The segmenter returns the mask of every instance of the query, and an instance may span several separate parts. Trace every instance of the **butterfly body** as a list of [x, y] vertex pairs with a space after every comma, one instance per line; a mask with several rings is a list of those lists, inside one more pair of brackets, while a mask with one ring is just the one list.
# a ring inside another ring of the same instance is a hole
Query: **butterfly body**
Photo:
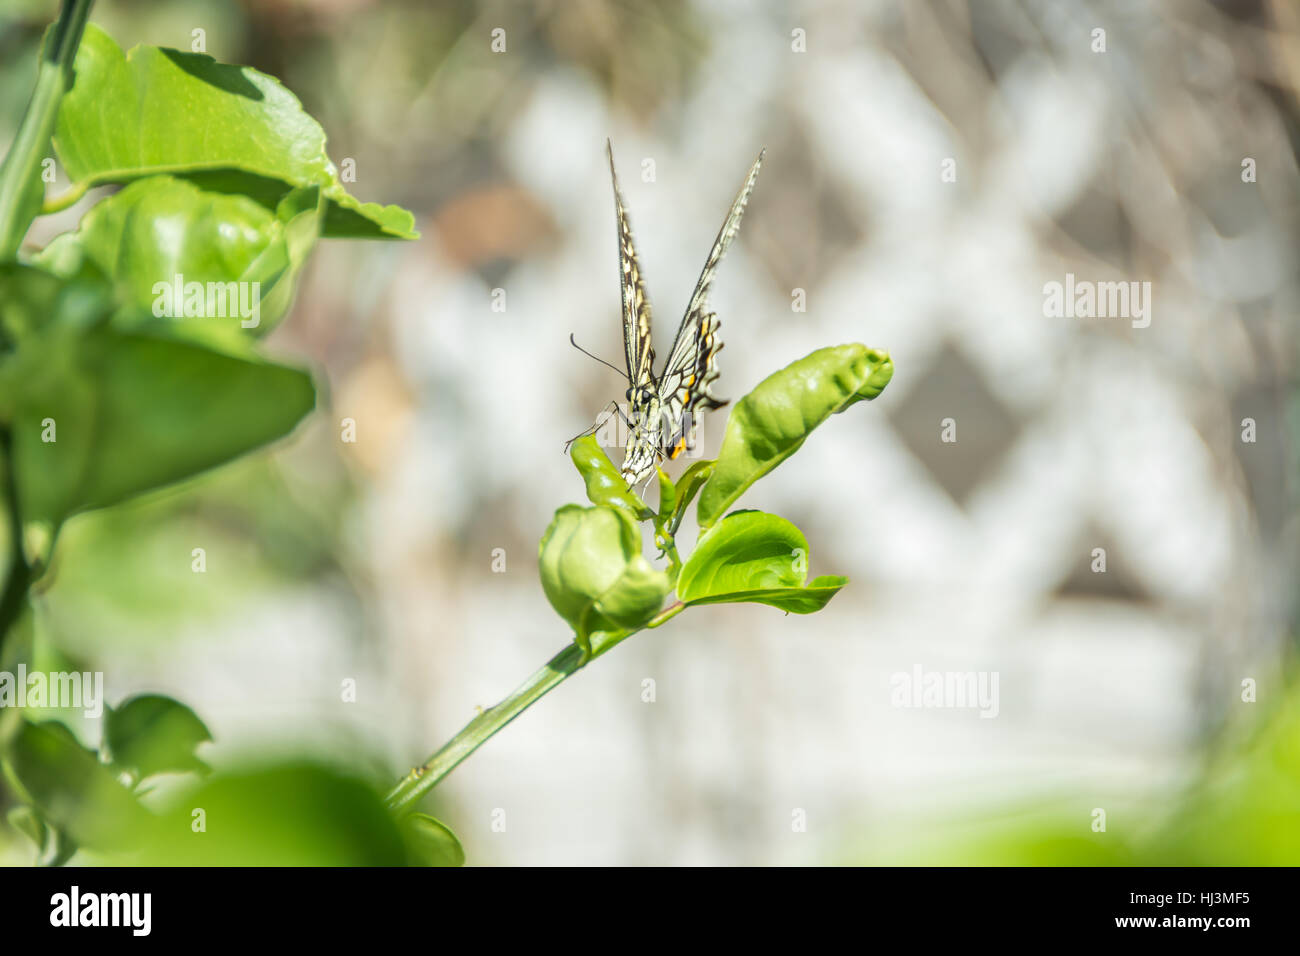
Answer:
[[626, 394], [630, 432], [621, 474], [631, 486], [645, 479], [654, 469], [658, 458], [675, 459], [694, 445], [699, 422], [698, 411], [720, 408], [728, 402], [712, 394], [711, 385], [720, 376], [716, 355], [721, 349], [718, 317], [708, 309], [708, 295], [714, 274], [737, 230], [762, 161], [763, 152], [752, 165], [709, 254], [661, 374], [654, 375], [654, 352], [651, 346], [651, 310], [634, 247], [630, 227], [614, 167], [611, 146], [607, 145], [617, 216], [625, 355], [629, 387]]

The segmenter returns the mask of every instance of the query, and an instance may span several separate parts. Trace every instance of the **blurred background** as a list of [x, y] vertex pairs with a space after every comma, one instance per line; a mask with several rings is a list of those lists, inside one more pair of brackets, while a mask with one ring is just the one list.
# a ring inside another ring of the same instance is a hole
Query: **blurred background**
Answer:
[[[621, 364], [614, 215], [603, 142], [612, 139], [664, 354], [731, 197], [761, 146], [768, 153], [741, 231], [713, 289], [724, 341], [718, 394], [737, 399], [773, 371], [821, 346], [858, 341], [890, 351], [897, 372], [882, 397], [834, 419], [741, 502], [794, 520], [811, 542], [810, 573], [848, 574], [852, 583], [822, 613], [804, 618], [744, 604], [697, 609], [628, 642], [546, 698], [451, 775], [429, 805], [458, 832], [472, 864], [1145, 863], [1300, 863], [1300, 686], [1295, 683], [1297, 332], [1300, 248], [1300, 10], [1285, 0], [1213, 2], [545, 3], [100, 1], [93, 18], [119, 41], [190, 48], [193, 29], [204, 29], [208, 54], [278, 76], [326, 129], [333, 161], [355, 160], [354, 195], [415, 210], [420, 242], [321, 244], [271, 350], [317, 370], [319, 410], [289, 441], [182, 486], [70, 522], [37, 622], [44, 659], [105, 672], [108, 700], [153, 690], [187, 701], [214, 731], [203, 757], [219, 768], [254, 754], [303, 754], [397, 778], [524, 679], [570, 639], [539, 588], [536, 545], [556, 506], [585, 499], [562, 445], [626, 387], [617, 375], [569, 347], [568, 337]], [[55, 2], [0, 2], [0, 143], [8, 143], [31, 90], [37, 46]], [[893, 707], [891, 677], [916, 669], [999, 674], [999, 712]], [[1151, 282], [1150, 323], [1047, 315], [1044, 284], [1085, 281]], [[73, 227], [92, 198], [36, 226], [34, 243]], [[30, 845], [5, 831], [0, 861], [29, 863]], [[726, 417], [706, 420], [703, 452], [714, 454]], [[191, 573], [192, 548], [206, 548], [207, 574]], [[340, 441], [341, 419], [356, 420], [356, 444]], [[343, 680], [357, 680], [357, 702], [340, 700]]]

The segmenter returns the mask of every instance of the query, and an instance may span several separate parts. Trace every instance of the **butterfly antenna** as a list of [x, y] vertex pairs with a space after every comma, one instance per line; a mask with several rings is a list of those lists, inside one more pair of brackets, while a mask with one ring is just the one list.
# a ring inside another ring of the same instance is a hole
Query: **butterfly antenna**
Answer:
[[571, 332], [570, 341], [573, 346], [581, 352], [613, 370], [626, 379], [631, 383], [631, 380], [625, 371], [596, 356], [580, 346], [576, 343], [575, 334]]
[[[575, 441], [584, 436], [593, 433], [609, 420], [607, 414], [604, 418], [598, 417], [594, 423], [586, 429], [566, 442], [563, 449], [563, 453], [567, 453], [569, 448]], [[615, 413], [631, 428], [631, 423], [618, 405], [617, 401], [613, 401], [602, 411], [607, 412], [612, 408]]]

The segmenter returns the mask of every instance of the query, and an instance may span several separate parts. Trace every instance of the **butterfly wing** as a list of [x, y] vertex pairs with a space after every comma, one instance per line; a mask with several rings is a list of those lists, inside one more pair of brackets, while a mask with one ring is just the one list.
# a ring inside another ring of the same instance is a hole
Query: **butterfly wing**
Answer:
[[651, 309], [637, 259], [631, 230], [614, 166], [611, 145], [607, 139], [607, 152], [614, 192], [619, 242], [620, 279], [626, 366], [632, 388], [652, 384], [654, 355], [651, 345]]
[[728, 403], [710, 393], [710, 386], [719, 376], [716, 357], [723, 344], [718, 337], [719, 319], [708, 308], [708, 295], [717, 269], [737, 232], [766, 151], [762, 151], [751, 167], [714, 242], [675, 339], [665, 368], [658, 381], [659, 399], [665, 416], [674, 428], [666, 447], [669, 458], [675, 458], [694, 444], [698, 421], [694, 410], [720, 407]]

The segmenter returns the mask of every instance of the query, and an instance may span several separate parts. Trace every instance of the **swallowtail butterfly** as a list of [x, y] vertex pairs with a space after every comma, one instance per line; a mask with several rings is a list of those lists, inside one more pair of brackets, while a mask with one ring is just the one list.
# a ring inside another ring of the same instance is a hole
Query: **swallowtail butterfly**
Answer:
[[694, 445], [698, 423], [695, 411], [720, 408], [728, 402], [713, 395], [709, 387], [719, 376], [717, 354], [723, 346], [718, 336], [719, 318], [709, 310], [708, 297], [714, 275], [738, 229], [765, 152], [761, 152], [748, 173], [715, 240], [675, 338], [666, 365], [657, 378], [653, 370], [655, 354], [651, 345], [652, 316], [613, 160], [612, 147], [606, 142], [616, 207], [626, 367], [629, 387], [626, 393], [630, 434], [621, 473], [630, 486], [638, 484], [652, 472], [659, 456], [672, 460]]

